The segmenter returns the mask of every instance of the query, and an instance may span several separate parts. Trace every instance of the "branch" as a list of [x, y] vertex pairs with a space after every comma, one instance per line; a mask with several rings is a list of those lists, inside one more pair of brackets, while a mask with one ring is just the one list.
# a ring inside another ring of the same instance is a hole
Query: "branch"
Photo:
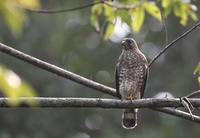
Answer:
[[[116, 90], [112, 88], [98, 83], [90, 80], [88, 79], [73, 73], [63, 69], [51, 64], [47, 63], [29, 55], [23, 53], [10, 47], [5, 45], [1, 43], [0, 44], [0, 51], [1, 51], [19, 59], [31, 64], [47, 71], [53, 73], [57, 75], [71, 80], [81, 84], [88, 87], [92, 88], [96, 90], [98, 90], [102, 92], [119, 98], [116, 93]], [[189, 114], [184, 112], [181, 117], [185, 119], [188, 119], [188, 116], [184, 114]], [[162, 112], [170, 114], [167, 112], [174, 112], [168, 109], [165, 109], [165, 111], [162, 110]], [[177, 115], [175, 116], [180, 116], [178, 115], [182, 113], [180, 112], [179, 114], [176, 112], [173, 113]], [[156, 108], [152, 110], [156, 110], [161, 111], [160, 109], [156, 109]], [[191, 118], [190, 120], [192, 120]]]
[[[42, 97], [19, 97], [17, 98], [18, 102], [24, 104], [22, 104], [17, 107], [27, 107], [26, 103], [32, 101], [30, 102], [39, 103], [30, 107], [73, 107], [98, 108], [146, 108], [152, 108], [171, 107], [183, 107], [182, 103], [181, 103], [179, 98], [165, 98], [161, 99], [155, 98], [149, 98], [133, 100], [125, 100], [111, 99], [91, 98], [60, 98]], [[0, 107], [10, 107], [9, 104], [16, 100], [16, 98], [0, 98]], [[188, 98], [188, 100], [192, 103], [194, 107], [200, 107], [200, 99], [198, 98]]]
[[200, 117], [196, 115], [192, 115], [191, 117], [191, 114], [187, 113], [177, 109], [173, 108], [150, 108], [153, 110], [161, 112], [175, 116], [183, 118], [187, 120], [194, 121], [192, 122], [200, 123]]
[[[200, 117], [195, 115], [192, 116], [192, 119], [190, 114], [176, 109], [170, 108], [160, 108], [163, 107], [180, 107], [184, 106], [181, 103], [179, 98], [165, 99], [158, 99], [154, 98], [140, 99], [132, 101], [128, 100], [122, 100], [110, 99], [90, 98], [56, 98], [36, 97], [31, 97], [33, 98], [27, 97], [19, 97], [18, 99], [17, 97], [18, 102], [22, 104], [15, 106], [10, 106], [9, 102], [10, 103], [15, 102], [16, 98], [0, 98], [0, 107], [15, 107], [13, 108], [20, 107], [25, 108], [30, 107], [25, 103], [30, 103], [30, 101], [37, 104], [32, 105], [31, 107], [47, 108], [50, 107], [71, 107], [92, 108], [141, 108], [152, 108], [150, 109], [173, 115], [179, 117], [187, 119], [197, 123], [200, 123]], [[200, 105], [200, 101], [199, 97], [198, 99], [192, 98], [194, 99], [189, 99], [189, 100], [194, 106], [199, 107]]]
[[66, 9], [56, 10], [51, 10], [37, 9], [38, 10], [34, 9], [28, 9], [23, 7], [23, 9], [27, 10], [27, 11], [40, 13], [47, 14], [55, 14], [59, 13], [70, 12], [83, 9], [94, 6], [95, 5], [103, 3], [101, 1], [99, 2], [95, 2], [88, 4], [73, 8]]
[[95, 2], [88, 4], [73, 8], [64, 9], [58, 10], [52, 10], [36, 9], [32, 9], [24, 8], [23, 6], [23, 9], [27, 10], [27, 11], [39, 13], [48, 14], [53, 14], [70, 12], [83, 9], [94, 6], [94, 5], [101, 4], [105, 4], [110, 7], [113, 7], [117, 9], [124, 9], [128, 10], [129, 9], [133, 9], [139, 6], [142, 3], [136, 4], [127, 5], [121, 4], [117, 4], [119, 3], [115, 4], [115, 3], [104, 0], [100, 0], [102, 1]]
[[83, 85], [88, 87], [91, 88], [95, 89], [113, 96], [117, 96], [116, 92], [115, 94], [115, 89], [109, 87], [96, 82], [83, 77], [69, 71], [63, 69], [56, 66], [43, 61], [31, 56], [17, 50], [1, 43], [0, 44], [0, 51], [1, 51], [19, 59], [29, 63], [40, 68], [52, 73], [53, 73], [59, 76], [66, 78]]
[[185, 32], [181, 35], [172, 41], [172, 42], [165, 46], [165, 48], [160, 51], [151, 61], [149, 64], [149, 68], [155, 61], [156, 60], [167, 50], [171, 47], [178, 41], [190, 34], [195, 30], [198, 29], [199, 25], [200, 26], [200, 21], [197, 23]]

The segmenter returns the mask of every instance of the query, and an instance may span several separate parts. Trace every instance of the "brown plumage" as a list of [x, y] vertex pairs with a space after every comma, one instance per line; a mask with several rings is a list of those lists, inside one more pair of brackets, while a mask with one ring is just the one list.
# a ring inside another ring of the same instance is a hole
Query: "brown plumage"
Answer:
[[[130, 38], [125, 38], [122, 42], [121, 44], [122, 48], [122, 52], [119, 58], [118, 62], [116, 66], [116, 86], [117, 94], [120, 95], [122, 100], [133, 100], [142, 98], [144, 93], [145, 87], [146, 82], [148, 74], [148, 63], [145, 57], [139, 49], [134, 39]], [[137, 109], [125, 109], [123, 114], [122, 117], [122, 126], [127, 129], [131, 129], [136, 127], [137, 125]]]

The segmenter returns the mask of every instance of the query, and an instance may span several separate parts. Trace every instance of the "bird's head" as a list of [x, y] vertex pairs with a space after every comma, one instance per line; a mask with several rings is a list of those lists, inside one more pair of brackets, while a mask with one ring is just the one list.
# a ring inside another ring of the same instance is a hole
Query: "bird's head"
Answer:
[[138, 48], [136, 41], [132, 38], [126, 38], [122, 40], [121, 45], [124, 50], [133, 50]]

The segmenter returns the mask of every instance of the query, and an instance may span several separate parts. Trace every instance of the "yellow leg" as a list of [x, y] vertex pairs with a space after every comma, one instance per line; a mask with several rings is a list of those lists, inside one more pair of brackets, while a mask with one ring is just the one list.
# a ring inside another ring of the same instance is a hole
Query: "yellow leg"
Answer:
[[136, 99], [135, 95], [134, 97], [133, 94], [130, 94], [127, 98], [128, 100], [132, 100]]

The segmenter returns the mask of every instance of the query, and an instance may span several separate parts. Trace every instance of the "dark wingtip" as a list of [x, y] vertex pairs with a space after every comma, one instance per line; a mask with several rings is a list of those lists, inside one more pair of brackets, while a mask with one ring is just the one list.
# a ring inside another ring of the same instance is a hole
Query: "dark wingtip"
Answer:
[[125, 109], [124, 113], [122, 115], [122, 124], [123, 128], [128, 129], [132, 129], [136, 127], [137, 125], [137, 109]]

